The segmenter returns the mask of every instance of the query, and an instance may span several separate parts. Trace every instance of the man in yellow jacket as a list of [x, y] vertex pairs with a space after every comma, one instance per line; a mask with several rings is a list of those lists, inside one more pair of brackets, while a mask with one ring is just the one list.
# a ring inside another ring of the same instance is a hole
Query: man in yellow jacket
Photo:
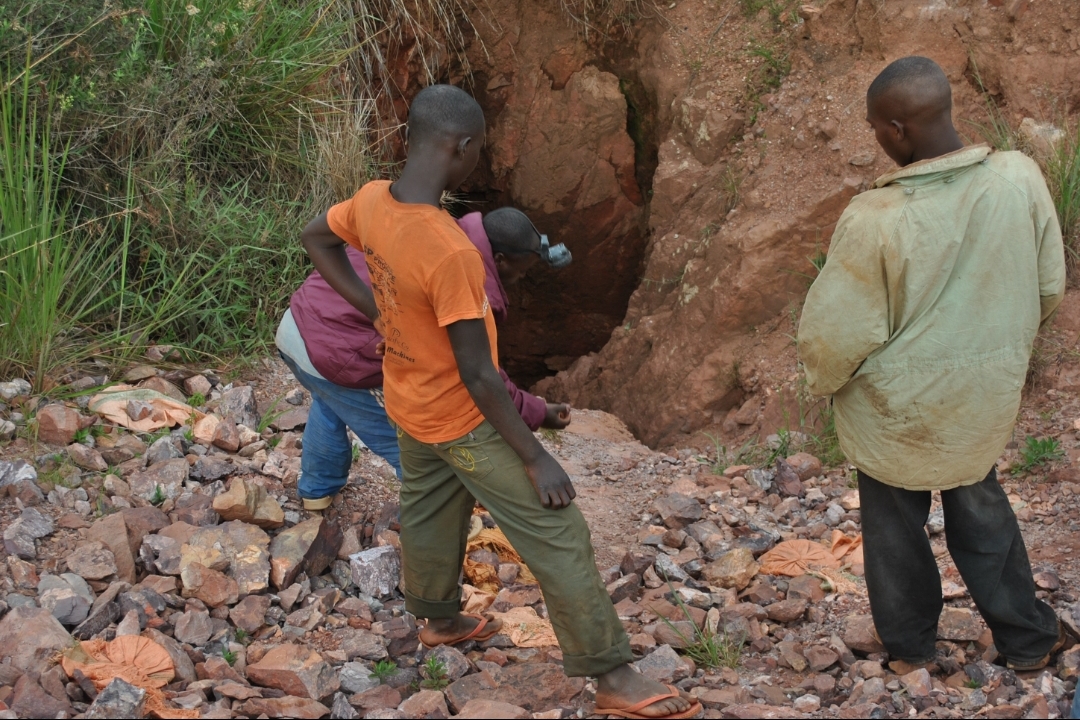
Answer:
[[876, 179], [871, 190], [853, 199], [837, 225], [827, 262], [807, 296], [798, 333], [799, 351], [811, 393], [831, 396], [841, 448], [858, 470], [869, 599], [878, 634], [891, 655], [910, 666], [924, 666], [934, 660], [937, 623], [943, 604], [937, 566], [924, 528], [935, 489], [941, 492], [949, 550], [1008, 667], [1032, 670], [1046, 665], [1065, 637], [1052, 608], [1036, 599], [1032, 572], [1017, 522], [994, 468], [1012, 434], [1035, 334], [1062, 300], [1065, 288], [1064, 249], [1054, 206], [1037, 164], [1019, 152], [993, 152], [985, 145], [964, 147], [952, 124], [950, 85], [939, 65], [924, 57], [906, 57], [891, 64], [874, 80], [867, 93], [867, 118], [881, 147], [901, 168]]

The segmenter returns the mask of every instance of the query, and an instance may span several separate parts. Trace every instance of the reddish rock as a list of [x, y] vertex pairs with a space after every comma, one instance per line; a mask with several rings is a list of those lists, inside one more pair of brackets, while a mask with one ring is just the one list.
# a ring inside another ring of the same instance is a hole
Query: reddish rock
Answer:
[[11, 703], [11, 708], [17, 716], [27, 718], [51, 718], [56, 717], [61, 713], [67, 713], [69, 717], [73, 712], [69, 702], [52, 697], [41, 687], [36, 678], [36, 674], [27, 673], [21, 676], [15, 685]]
[[36, 417], [38, 428], [38, 440], [51, 445], [68, 445], [72, 443], [76, 434], [81, 428], [81, 416], [76, 410], [57, 404], [46, 405], [38, 411]]
[[276, 528], [284, 525], [284, 513], [276, 500], [268, 495], [263, 487], [239, 477], [231, 479], [226, 492], [220, 494], [213, 499], [213, 509], [225, 520], [233, 520], [253, 524], [263, 528]]
[[255, 664], [247, 666], [246, 670], [249, 681], [263, 686], [277, 688], [291, 695], [319, 700], [330, 697], [339, 687], [338, 677], [330, 665], [326, 663], [318, 653], [309, 647], [297, 645], [280, 645], [272, 649]]
[[238, 451], [240, 447], [240, 434], [236, 424], [231, 418], [228, 418], [218, 423], [213, 433], [211, 441], [213, 445], [229, 453], [234, 453]]
[[200, 374], [188, 378], [183, 382], [184, 388], [189, 395], [193, 395], [197, 394], [201, 395], [205, 398], [209, 398], [212, 386], [208, 379], [204, 375]]
[[741, 590], [748, 586], [752, 578], [757, 574], [759, 567], [750, 550], [746, 548], [736, 548], [705, 566], [702, 572], [703, 577], [711, 584], [724, 588], [730, 588]]
[[75, 465], [83, 469], [95, 472], [103, 472], [108, 469], [108, 465], [100, 453], [94, 449], [78, 443], [71, 443], [66, 449], [68, 456]]
[[789, 579], [788, 583], [787, 600], [804, 599], [809, 603], [816, 603], [822, 601], [826, 594], [822, 587], [821, 579], [808, 574]]
[[751, 698], [748, 691], [744, 687], [736, 686], [717, 688], [702, 687], [694, 688], [690, 695], [708, 709], [721, 709], [731, 706], [750, 702]]
[[209, 568], [196, 562], [187, 565], [181, 572], [181, 578], [183, 585], [183, 598], [197, 598], [211, 608], [236, 603], [238, 596], [238, 586], [235, 580], [218, 571]]
[[71, 636], [47, 609], [30, 606], [23, 606], [12, 609], [0, 619], [0, 653], [11, 658], [11, 665], [25, 672], [42, 670], [56, 653], [70, 646], [73, 642]]
[[522, 720], [531, 717], [530, 713], [523, 708], [502, 701], [478, 698], [468, 701], [454, 718], [474, 720], [497, 720], [501, 719]]
[[265, 616], [271, 604], [270, 597], [263, 595], [248, 595], [229, 611], [229, 617], [235, 626], [242, 629], [251, 636], [265, 624]]
[[330, 712], [330, 708], [312, 699], [300, 697], [287, 696], [280, 698], [254, 698], [246, 701], [240, 707], [240, 714], [249, 717], [288, 718], [298, 718], [302, 720], [315, 720], [327, 716]]
[[798, 598], [780, 601], [767, 606], [766, 611], [769, 618], [775, 622], [784, 623], [793, 622], [800, 619], [805, 613], [809, 603], [804, 599]]
[[631, 573], [622, 577], [607, 585], [607, 591], [613, 603], [617, 604], [621, 601], [631, 599], [639, 593], [642, 584], [640, 576], [635, 573]]
[[262, 697], [262, 691], [256, 688], [234, 682], [225, 682], [214, 687], [214, 692], [220, 696], [242, 701], [254, 698]]
[[681, 529], [702, 519], [703, 512], [700, 503], [695, 499], [680, 493], [672, 493], [656, 499], [653, 504], [654, 509], [668, 528]]
[[820, 672], [830, 667], [834, 664], [839, 661], [839, 655], [833, 650], [827, 647], [815, 645], [805, 649], [803, 653], [809, 663], [811, 669], [816, 672]]
[[87, 580], [100, 580], [115, 574], [118, 569], [113, 554], [102, 542], [88, 541], [80, 544], [75, 551], [68, 555], [65, 559], [68, 569]]
[[279, 533], [270, 544], [271, 565], [270, 580], [279, 589], [288, 587], [299, 573], [304, 570], [310, 578], [321, 574], [337, 556], [337, 552], [343, 540], [343, 535], [338, 524], [320, 516], [309, 519]]
[[199, 679], [234, 682], [241, 684], [247, 684], [247, 682], [223, 657], [215, 655], [209, 657], [203, 662], [195, 666], [196, 672]]
[[94, 523], [87, 534], [89, 540], [95, 541], [108, 548], [113, 556], [116, 570], [116, 574], [119, 579], [133, 584], [136, 579], [135, 559], [129, 541], [126, 522], [123, 514], [115, 513], [101, 518]]
[[401, 695], [398, 690], [387, 685], [380, 685], [369, 690], [353, 695], [349, 698], [350, 704], [365, 711], [394, 708], [401, 704]]
[[822, 464], [820, 460], [809, 453], [801, 452], [788, 457], [786, 461], [797, 473], [800, 480], [805, 481], [813, 477], [820, 475], [822, 471]]
[[408, 718], [444, 719], [450, 717], [447, 705], [442, 692], [433, 690], [422, 690], [408, 698], [398, 707]]
[[938, 623], [938, 638], [945, 640], [957, 642], [973, 642], [978, 641], [984, 630], [984, 626], [978, 616], [971, 609], [963, 608], [946, 607], [942, 610]]
[[175, 512], [177, 520], [197, 527], [212, 526], [220, 523], [220, 516], [212, 507], [213, 500], [205, 494], [190, 494], [177, 499], [175, 506]]
[[845, 645], [852, 650], [866, 654], [885, 652], [885, 648], [875, 636], [873, 620], [870, 615], [854, 615], [847, 618], [844, 624], [842, 639]]
[[928, 672], [924, 667], [904, 675], [899, 678], [900, 683], [910, 697], [917, 698], [928, 697], [930, 692], [933, 689], [932, 680]]

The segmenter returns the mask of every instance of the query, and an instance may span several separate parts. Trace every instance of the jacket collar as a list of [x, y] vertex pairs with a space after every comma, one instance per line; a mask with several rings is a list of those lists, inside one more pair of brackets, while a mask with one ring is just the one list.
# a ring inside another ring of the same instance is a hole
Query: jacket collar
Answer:
[[914, 163], [885, 174], [876, 179], [872, 188], [881, 188], [900, 180], [961, 170], [975, 164], [980, 163], [990, 154], [991, 150], [987, 144], [980, 144], [966, 147], [948, 154]]

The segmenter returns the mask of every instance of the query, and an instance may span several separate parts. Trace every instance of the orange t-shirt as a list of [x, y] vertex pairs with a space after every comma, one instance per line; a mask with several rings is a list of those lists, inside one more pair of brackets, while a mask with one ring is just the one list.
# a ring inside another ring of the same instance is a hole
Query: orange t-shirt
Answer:
[[445, 326], [461, 320], [484, 318], [494, 363], [498, 367], [496, 328], [485, 291], [485, 271], [480, 253], [447, 212], [429, 205], [400, 203], [390, 194], [390, 181], [372, 181], [361, 188], [351, 199], [333, 206], [327, 213], [328, 226], [336, 235], [365, 253], [375, 298], [386, 333], [386, 350], [383, 361], [384, 387], [387, 414], [410, 435], [425, 443], [447, 442], [467, 434], [485, 420], [461, 379]]

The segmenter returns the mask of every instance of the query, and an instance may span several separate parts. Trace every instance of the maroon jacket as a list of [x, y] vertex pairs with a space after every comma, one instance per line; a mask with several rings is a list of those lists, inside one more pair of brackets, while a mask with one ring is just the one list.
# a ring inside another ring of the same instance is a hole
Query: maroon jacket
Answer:
[[[312, 363], [322, 376], [335, 384], [350, 388], [374, 388], [383, 385], [382, 360], [375, 348], [381, 339], [370, 320], [332, 289], [318, 271], [314, 271], [291, 297], [290, 307]], [[458, 220], [459, 225], [480, 252], [486, 272], [485, 290], [497, 324], [506, 319], [508, 300], [497, 273], [491, 245], [483, 228], [481, 212], [473, 212]], [[524, 422], [533, 430], [539, 429], [546, 412], [546, 403], [541, 399], [518, 388], [500, 367], [499, 372]], [[363, 253], [348, 245], [346, 253], [359, 278], [370, 287], [371, 283]]]

